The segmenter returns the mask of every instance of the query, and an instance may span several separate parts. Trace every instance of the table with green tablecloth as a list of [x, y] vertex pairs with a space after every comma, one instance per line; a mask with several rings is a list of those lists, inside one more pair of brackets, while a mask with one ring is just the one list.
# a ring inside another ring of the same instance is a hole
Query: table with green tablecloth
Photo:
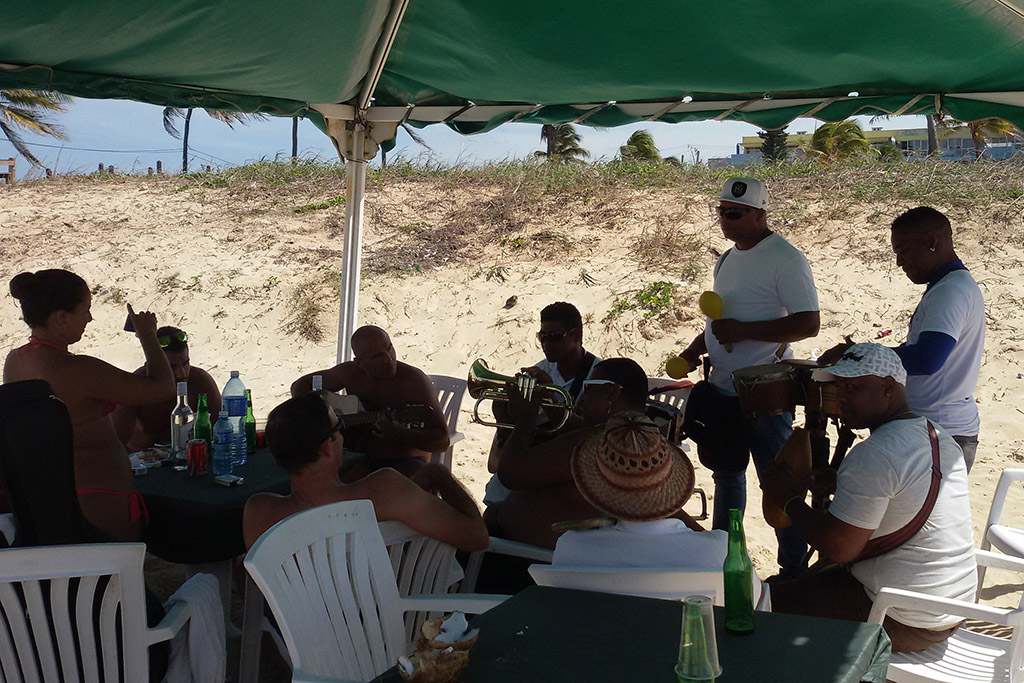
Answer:
[[[469, 664], [459, 677], [460, 683], [535, 683], [576, 681], [619, 683], [673, 683], [683, 610], [680, 602], [544, 587], [530, 587], [482, 615], [473, 618], [471, 626], [480, 629], [479, 639], [471, 652]], [[724, 631], [724, 609], [715, 607], [716, 633], [722, 673], [715, 683], [833, 683], [884, 682], [890, 649], [889, 638], [879, 625], [763, 612], [755, 612], [755, 630], [747, 635], [733, 635]], [[381, 682], [400, 679], [392, 669], [380, 677]]]
[[242, 513], [246, 500], [254, 494], [263, 492], [290, 493], [289, 475], [278, 466], [267, 448], [261, 448], [248, 458], [248, 462], [233, 472], [244, 479], [242, 485], [226, 487], [214, 483], [212, 474], [190, 478], [187, 473], [166, 465], [148, 470], [147, 474], [136, 477], [136, 486], [143, 497], [151, 518], [145, 538], [149, 551], [171, 562], [191, 564], [199, 564], [228, 560], [245, 552], [242, 530]]

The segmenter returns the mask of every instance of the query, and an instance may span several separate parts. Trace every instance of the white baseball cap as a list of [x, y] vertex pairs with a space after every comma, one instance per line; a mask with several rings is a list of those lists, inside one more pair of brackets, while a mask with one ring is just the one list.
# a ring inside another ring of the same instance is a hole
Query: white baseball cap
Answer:
[[762, 182], [756, 179], [743, 177], [737, 177], [726, 180], [719, 201], [727, 201], [752, 207], [758, 209], [766, 210], [768, 206], [768, 195], [767, 190]]
[[900, 358], [892, 349], [873, 343], [863, 343], [850, 346], [835, 365], [813, 371], [812, 378], [817, 381], [831, 381], [838, 377], [859, 377], [864, 376], [891, 377], [901, 385], [906, 385], [907, 373]]

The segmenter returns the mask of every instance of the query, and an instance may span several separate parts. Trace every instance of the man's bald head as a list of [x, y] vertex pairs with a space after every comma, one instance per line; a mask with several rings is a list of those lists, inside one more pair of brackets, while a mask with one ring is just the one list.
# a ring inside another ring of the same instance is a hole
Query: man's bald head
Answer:
[[375, 326], [369, 325], [358, 328], [353, 334], [351, 340], [352, 349], [355, 362], [368, 376], [381, 379], [394, 377], [397, 370], [397, 362], [395, 350], [389, 336], [385, 330]]
[[386, 331], [379, 327], [372, 325], [364, 325], [356, 330], [351, 337], [351, 344], [355, 352], [356, 346], [364, 346], [369, 343], [374, 344], [381, 342], [390, 343], [390, 338]]

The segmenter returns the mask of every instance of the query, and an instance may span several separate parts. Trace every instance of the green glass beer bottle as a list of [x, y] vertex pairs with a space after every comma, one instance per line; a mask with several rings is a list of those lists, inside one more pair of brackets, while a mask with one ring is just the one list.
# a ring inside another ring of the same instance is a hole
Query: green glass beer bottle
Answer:
[[739, 634], [752, 632], [754, 627], [753, 616], [753, 586], [752, 581], [753, 571], [752, 564], [747, 552], [742, 522], [743, 511], [733, 508], [730, 512], [730, 519], [727, 555], [723, 565], [726, 612], [725, 629], [730, 632]]
[[256, 449], [256, 423], [253, 412], [251, 389], [246, 389], [246, 394], [247, 410], [244, 422], [246, 436], [247, 450], [248, 455], [254, 454]]
[[194, 425], [194, 431], [193, 438], [206, 440], [207, 444], [208, 453], [212, 454], [212, 429], [207, 402], [207, 395], [204, 393], [199, 395], [197, 410], [197, 416]]

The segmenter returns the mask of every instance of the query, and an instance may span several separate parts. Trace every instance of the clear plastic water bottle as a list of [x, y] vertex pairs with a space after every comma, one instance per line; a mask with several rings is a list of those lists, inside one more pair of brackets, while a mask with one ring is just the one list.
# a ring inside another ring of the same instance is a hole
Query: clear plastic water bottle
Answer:
[[175, 465], [187, 464], [186, 450], [190, 432], [195, 418], [195, 414], [187, 403], [187, 382], [178, 382], [176, 387], [177, 393], [177, 403], [171, 414], [171, 448], [170, 453]]
[[223, 404], [227, 411], [234, 433], [234, 449], [232, 453], [233, 465], [237, 467], [245, 464], [247, 460], [247, 449], [245, 427], [244, 423], [247, 411], [247, 404], [246, 389], [239, 376], [239, 371], [231, 371], [231, 375], [222, 393]]
[[235, 440], [235, 433], [227, 411], [222, 409], [219, 414], [219, 418], [213, 428], [213, 446], [212, 471], [214, 475], [231, 474], [233, 467], [233, 451]]

